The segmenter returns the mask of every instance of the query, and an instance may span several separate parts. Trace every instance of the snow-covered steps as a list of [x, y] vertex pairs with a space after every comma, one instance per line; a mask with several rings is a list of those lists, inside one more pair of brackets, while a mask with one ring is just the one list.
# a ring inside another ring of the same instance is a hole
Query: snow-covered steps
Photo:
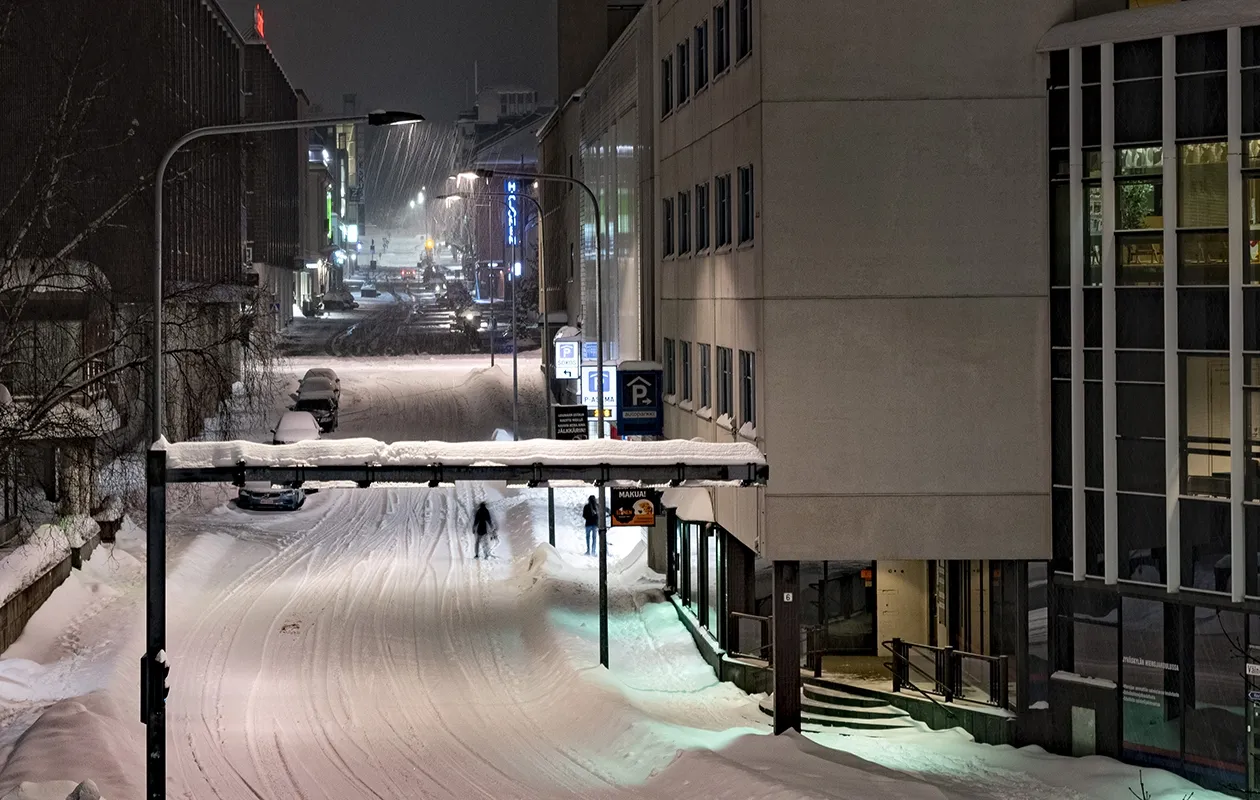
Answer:
[[[927, 726], [911, 718], [907, 712], [884, 703], [877, 698], [864, 697], [841, 690], [807, 682], [802, 689], [802, 724], [826, 727], [845, 728], [864, 735], [878, 735], [882, 732], [908, 730], [928, 730]], [[774, 716], [774, 698], [772, 694], [758, 704], [763, 713]]]

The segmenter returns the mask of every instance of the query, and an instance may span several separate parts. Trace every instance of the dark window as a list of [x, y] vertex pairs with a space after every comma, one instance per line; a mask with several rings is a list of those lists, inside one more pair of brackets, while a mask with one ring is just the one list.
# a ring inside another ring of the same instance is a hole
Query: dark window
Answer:
[[1116, 144], [1150, 143], [1162, 141], [1162, 88], [1160, 79], [1117, 83], [1114, 88], [1115, 104], [1115, 140]]
[[712, 406], [711, 389], [711, 346], [707, 344], [698, 344], [699, 365], [700, 403], [701, 408], [708, 408]]
[[733, 416], [734, 412], [733, 403], [733, 378], [732, 349], [718, 346], [717, 351], [718, 363], [717, 367], [718, 377], [718, 401], [717, 412], [719, 416]]
[[1072, 534], [1072, 490], [1068, 488], [1052, 488], [1052, 530], [1054, 566], [1055, 571], [1072, 572], [1073, 539]]
[[1231, 489], [1230, 432], [1229, 360], [1227, 356], [1181, 355], [1180, 360], [1180, 420], [1183, 493], [1188, 495], [1229, 497]]
[[1053, 380], [1051, 384], [1052, 458], [1052, 483], [1058, 485], [1070, 485], [1072, 480], [1072, 467], [1071, 446], [1072, 442], [1071, 419], [1071, 382], [1066, 380]]
[[1129, 351], [1119, 350], [1116, 355], [1116, 373], [1117, 381], [1162, 383], [1164, 379], [1164, 354], [1160, 352], [1151, 352]]
[[1163, 495], [1166, 489], [1164, 426], [1164, 388], [1162, 384], [1117, 383], [1117, 486], [1122, 491], [1146, 492]]
[[1051, 148], [1067, 148], [1070, 143], [1070, 90], [1066, 88], [1052, 88], [1049, 93], [1049, 144]]
[[663, 342], [664, 364], [664, 390], [666, 395], [674, 395], [676, 392], [676, 364], [675, 343], [673, 339], [668, 338], [664, 338]]
[[1101, 143], [1101, 121], [1102, 113], [1101, 86], [1095, 84], [1082, 86], [1082, 146], [1087, 147], [1098, 147]]
[[1051, 185], [1050, 211], [1051, 219], [1051, 286], [1070, 286], [1071, 252], [1071, 185], [1067, 182], [1056, 182]]
[[716, 195], [715, 213], [716, 217], [716, 247], [730, 246], [732, 240], [731, 221], [731, 175], [727, 174], [715, 177]]
[[674, 208], [674, 202], [672, 198], [667, 198], [662, 201], [662, 211], [663, 255], [668, 256], [673, 255], [675, 251], [675, 243], [674, 239], [675, 231]]
[[1103, 418], [1102, 385], [1100, 381], [1086, 380], [1084, 385], [1085, 405], [1084, 403], [1085, 486], [1102, 489], [1103, 485]]
[[1083, 292], [1084, 320], [1085, 335], [1084, 348], [1100, 348], [1102, 339], [1101, 290], [1097, 288], [1086, 288]]
[[1083, 354], [1084, 366], [1084, 379], [1087, 381], [1100, 381], [1102, 378], [1102, 354], [1101, 350], [1093, 349], [1085, 349]]
[[729, 0], [716, 5], [713, 10], [714, 29], [713, 34], [713, 75], [719, 75], [729, 67], [731, 62], [730, 51], [730, 26], [729, 22], [730, 8]]
[[1176, 623], [1179, 617], [1177, 608], [1155, 600], [1125, 597], [1122, 608], [1124, 623], [1122, 631], [1123, 658], [1122, 675], [1122, 751], [1126, 761], [1139, 764], [1167, 766], [1170, 762], [1179, 763], [1181, 756], [1181, 727], [1183, 706], [1179, 686], [1181, 674]]
[[1135, 349], [1163, 349], [1163, 289], [1117, 288], [1116, 293], [1116, 339], [1118, 348]]
[[751, 0], [736, 0], [737, 4], [736, 47], [736, 60], [741, 59], [750, 54], [752, 50], [752, 25]]
[[673, 70], [671, 58], [666, 58], [661, 60], [660, 69], [660, 92], [661, 114], [662, 118], [671, 113], [673, 106], [673, 83], [672, 72]]
[[1241, 30], [1241, 64], [1243, 68], [1260, 67], [1260, 27], [1248, 27]]
[[1245, 500], [1260, 500], [1260, 356], [1244, 356], [1243, 389], [1245, 445], [1244, 450]]
[[678, 343], [679, 349], [679, 364], [681, 375], [681, 398], [685, 401], [692, 401], [693, 391], [692, 369], [691, 352], [691, 343], [686, 341], [681, 341]]
[[682, 104], [690, 98], [690, 82], [691, 78], [689, 54], [689, 44], [686, 40], [676, 46], [676, 74], [678, 105]]
[[709, 195], [710, 185], [706, 183], [695, 186], [695, 244], [697, 251], [704, 250], [711, 246], [710, 235], [709, 204]]
[[1049, 86], [1054, 87], [1064, 87], [1070, 85], [1070, 50], [1058, 50], [1050, 53], [1050, 69]]
[[1082, 84], [1097, 84], [1101, 82], [1101, 46], [1095, 45], [1082, 48]]
[[679, 254], [689, 253], [691, 249], [691, 200], [690, 193], [683, 192], [678, 194], [677, 199], [678, 227], [677, 236], [678, 242], [677, 249]]
[[1063, 348], [1053, 348], [1051, 352], [1051, 366], [1052, 378], [1061, 379], [1069, 379], [1071, 376], [1071, 353], [1069, 349]]
[[756, 361], [755, 352], [739, 351], [740, 367], [741, 403], [741, 423], [756, 426]]
[[1176, 37], [1176, 53], [1177, 137], [1191, 139], [1227, 135], [1227, 122], [1226, 31], [1216, 31]]
[[1195, 614], [1186, 638], [1192, 641], [1193, 669], [1186, 671], [1183, 688], [1185, 716], [1185, 761], [1187, 776], [1206, 788], [1241, 796], [1245, 794], [1247, 722], [1242, 698], [1249, 687], [1244, 675], [1247, 658], [1245, 616], [1241, 612], [1221, 610], [1210, 616]]
[[1114, 47], [1114, 80], [1123, 81], [1141, 78], [1160, 78], [1162, 71], [1162, 42], [1158, 39], [1116, 43]]
[[1164, 496], [1154, 497], [1119, 492], [1117, 499], [1118, 578], [1156, 584], [1165, 584], [1167, 571], [1166, 546], [1166, 500]]
[[742, 167], [738, 169], [739, 185], [739, 243], [745, 243], [753, 240], [755, 231], [754, 218], [755, 209], [754, 196], [753, 169], [751, 165], [747, 167]]
[[1228, 291], [1223, 288], [1184, 288], [1178, 290], [1179, 313], [1178, 317], [1179, 349], [1190, 351], [1215, 351], [1224, 352], [1229, 349], [1229, 330]]
[[1225, 502], [1184, 498], [1180, 502], [1181, 566], [1181, 585], [1190, 588], [1227, 592], [1231, 590], [1230, 577], [1230, 505]]
[[695, 28], [693, 36], [694, 54], [694, 81], [696, 93], [708, 84], [708, 60], [709, 56], [708, 49], [708, 20]]
[[[1246, 561], [1250, 566], [1247, 572], [1247, 585], [1245, 593], [1250, 596], [1260, 596], [1260, 506], [1246, 505], [1244, 509], [1244, 520], [1246, 541], [1245, 545]], [[1253, 639], [1253, 643], [1260, 644], [1260, 639]]]
[[1211, 72], [1226, 70], [1227, 42], [1226, 30], [1178, 36], [1176, 40], [1176, 74]]
[[1067, 348], [1071, 346], [1071, 290], [1067, 288], [1053, 288], [1050, 293], [1050, 305], [1051, 343], [1052, 347], [1058, 347]]
[[1085, 570], [1087, 575], [1102, 577], [1104, 573], [1104, 555], [1105, 551], [1104, 540], [1104, 492], [1090, 489], [1085, 491], [1085, 518], [1086, 540], [1085, 554], [1086, 560]]

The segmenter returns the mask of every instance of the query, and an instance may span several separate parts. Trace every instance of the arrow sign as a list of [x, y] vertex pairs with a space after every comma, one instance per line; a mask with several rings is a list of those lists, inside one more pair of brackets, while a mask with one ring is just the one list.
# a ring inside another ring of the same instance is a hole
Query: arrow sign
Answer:
[[663, 435], [662, 371], [658, 369], [625, 369], [628, 364], [624, 361], [617, 374], [619, 386], [618, 394], [621, 401], [618, 407], [618, 430], [624, 435], [649, 436], [659, 437]]

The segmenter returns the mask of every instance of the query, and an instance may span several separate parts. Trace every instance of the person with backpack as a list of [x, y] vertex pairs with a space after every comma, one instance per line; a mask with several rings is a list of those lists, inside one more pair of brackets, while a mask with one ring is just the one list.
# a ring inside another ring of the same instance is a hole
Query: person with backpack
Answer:
[[483, 546], [486, 558], [490, 558], [490, 542], [489, 538], [496, 529], [495, 524], [484, 500], [478, 506], [474, 516], [473, 526], [475, 535], [474, 558], [480, 558]]
[[582, 510], [582, 515], [585, 523], [586, 543], [586, 555], [591, 556], [597, 555], [599, 513], [596, 497], [591, 495]]

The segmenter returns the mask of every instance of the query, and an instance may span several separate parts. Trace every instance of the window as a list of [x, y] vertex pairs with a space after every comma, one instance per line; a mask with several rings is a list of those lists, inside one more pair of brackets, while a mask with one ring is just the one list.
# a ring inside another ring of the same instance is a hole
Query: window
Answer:
[[665, 394], [672, 397], [676, 392], [676, 377], [675, 344], [674, 340], [669, 338], [664, 338], [663, 342], [664, 362], [664, 372]]
[[709, 35], [708, 22], [707, 20], [695, 28], [693, 36], [694, 62], [694, 88], [697, 93], [708, 85], [708, 41]]
[[1114, 115], [1116, 144], [1155, 143], [1162, 140], [1162, 43], [1158, 38], [1138, 41], [1117, 43], [1114, 48], [1115, 108]]
[[1243, 387], [1246, 443], [1245, 482], [1245, 500], [1260, 500], [1260, 357], [1248, 355], [1244, 357], [1244, 374]]
[[679, 362], [681, 374], [681, 392], [682, 400], [687, 401], [691, 401], [693, 397], [692, 364], [691, 361], [691, 342], [679, 341]]
[[672, 58], [666, 58], [661, 60], [660, 73], [660, 91], [661, 117], [663, 118], [671, 113], [673, 108], [673, 99]]
[[718, 373], [718, 386], [717, 411], [719, 416], [733, 416], [732, 377], [732, 352], [730, 348], [717, 347], [718, 363], [717, 367]]
[[1160, 757], [1179, 761], [1181, 756], [1181, 720], [1183, 708], [1179, 690], [1180, 669], [1175, 627], [1177, 608], [1154, 600], [1125, 597], [1122, 602], [1124, 621], [1122, 632], [1123, 659], [1122, 670], [1123, 747], [1126, 756], [1140, 763], [1149, 763]]
[[1087, 166], [1096, 159], [1100, 160], [1102, 154], [1098, 151], [1091, 151], [1085, 154], [1087, 169], [1085, 173], [1088, 177], [1083, 180], [1085, 224], [1085, 261], [1084, 284], [1088, 286], [1100, 286], [1102, 277], [1102, 226], [1103, 208], [1101, 179], [1101, 171], [1096, 175]]
[[1227, 130], [1226, 99], [1227, 95], [1226, 56], [1226, 30], [1180, 36], [1176, 40], [1176, 130], [1178, 139], [1197, 139], [1226, 136]]
[[710, 245], [709, 196], [710, 185], [706, 183], [695, 186], [695, 245], [697, 252], [707, 249]]
[[678, 250], [679, 254], [689, 253], [691, 249], [691, 197], [689, 192], [677, 194], [678, 229], [677, 234]]
[[1181, 359], [1181, 420], [1183, 493], [1191, 495], [1230, 497], [1230, 437], [1229, 358], [1224, 356], [1183, 355]]
[[1202, 142], [1180, 145], [1178, 165], [1178, 282], [1183, 285], [1227, 285], [1229, 264], [1228, 217], [1228, 177], [1227, 144], [1223, 142]]
[[700, 408], [708, 408], [712, 407], [711, 386], [711, 346], [707, 344], [698, 344], [699, 356]]
[[756, 421], [755, 352], [739, 351], [740, 369], [741, 403], [741, 424], [755, 427]]
[[750, 54], [752, 50], [752, 23], [751, 0], [737, 0], [736, 53], [736, 60], [742, 59]]
[[676, 46], [676, 58], [677, 104], [682, 105], [690, 98], [690, 83], [691, 77], [689, 59], [689, 44], [686, 40]]
[[724, 72], [730, 65], [730, 40], [729, 21], [730, 7], [729, 0], [725, 0], [714, 7], [713, 13], [714, 25], [713, 58], [713, 72], [715, 76]]
[[754, 237], [754, 198], [753, 169], [751, 165], [747, 167], [741, 167], [738, 171], [740, 196], [739, 201], [739, 243], [751, 242]]
[[675, 250], [674, 233], [675, 235], [674, 220], [674, 202], [672, 198], [667, 198], [662, 201], [663, 256], [670, 256], [674, 254]]
[[729, 173], [715, 177], [716, 191], [716, 247], [730, 246], [732, 237], [731, 224], [731, 177]]
[[1247, 249], [1245, 256], [1245, 268], [1244, 283], [1260, 284], [1260, 139], [1252, 139], [1244, 142], [1243, 182], [1244, 186], [1244, 220]]

